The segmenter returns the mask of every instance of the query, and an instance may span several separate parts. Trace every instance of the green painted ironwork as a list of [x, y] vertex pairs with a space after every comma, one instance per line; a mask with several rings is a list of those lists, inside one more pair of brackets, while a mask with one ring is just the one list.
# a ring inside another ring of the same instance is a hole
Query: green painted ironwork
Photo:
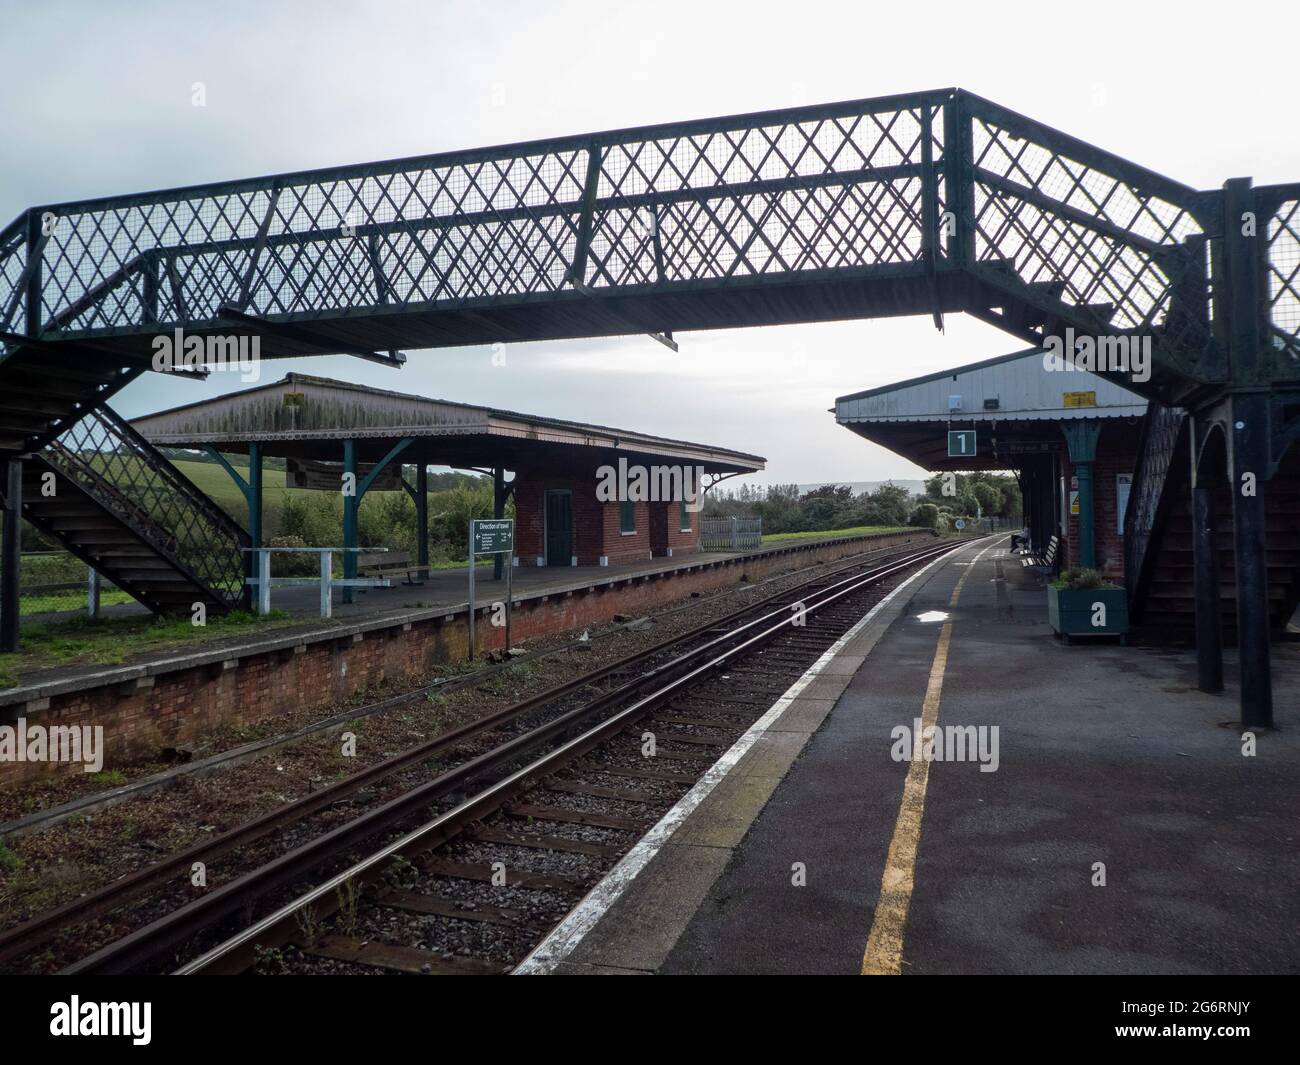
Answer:
[[[1232, 380], [1235, 372], [1209, 322], [1222, 318], [1227, 294], [1208, 266], [1233, 228], [1224, 190], [1198, 191], [962, 90], [944, 90], [640, 128], [34, 208], [0, 232], [0, 329], [46, 340], [101, 339], [140, 353], [157, 329], [232, 330], [226, 306], [265, 322], [264, 354], [293, 354], [312, 349], [275, 335], [275, 328], [314, 322], [322, 350], [344, 350], [328, 323], [397, 322], [404, 342], [418, 346], [897, 313], [971, 312], [1035, 343], [1063, 329], [1154, 336], [1158, 387], [1169, 393]], [[1274, 356], [1300, 346], [1300, 193], [1295, 186], [1245, 187], [1236, 199], [1259, 217], [1258, 272], [1268, 281], [1259, 316], [1273, 373], [1291, 375], [1291, 360]], [[815, 285], [783, 309], [700, 310], [682, 296], [756, 292], [793, 283]]]

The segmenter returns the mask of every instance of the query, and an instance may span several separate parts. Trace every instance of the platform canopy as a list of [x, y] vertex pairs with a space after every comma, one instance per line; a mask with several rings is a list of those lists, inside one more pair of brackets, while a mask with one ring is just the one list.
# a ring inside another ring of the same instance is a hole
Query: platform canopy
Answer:
[[342, 440], [352, 440], [360, 461], [377, 462], [401, 440], [410, 440], [401, 455], [401, 463], [473, 468], [501, 467], [515, 469], [578, 460], [598, 464], [624, 457], [630, 462], [696, 464], [709, 473], [750, 473], [765, 468], [763, 456], [621, 429], [395, 392], [327, 378], [293, 373], [275, 382], [136, 418], [131, 425], [153, 445], [191, 449], [213, 448], [224, 453], [247, 454], [250, 444], [259, 444], [264, 455], [339, 462]]
[[1075, 421], [1118, 418], [1136, 427], [1146, 412], [1146, 399], [1107, 378], [1077, 369], [1049, 368], [1042, 349], [1029, 349], [837, 398], [834, 410], [837, 423], [931, 471], [1012, 469], [1022, 465], [1024, 456], [1065, 450], [1063, 425]]

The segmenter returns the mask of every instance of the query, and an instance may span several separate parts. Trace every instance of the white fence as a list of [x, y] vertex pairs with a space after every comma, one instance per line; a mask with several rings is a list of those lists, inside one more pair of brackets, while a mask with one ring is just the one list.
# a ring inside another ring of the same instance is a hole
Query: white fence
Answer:
[[734, 551], [761, 546], [762, 530], [762, 517], [732, 517], [730, 518], [709, 518], [700, 520], [700, 541], [702, 550], [725, 551]]

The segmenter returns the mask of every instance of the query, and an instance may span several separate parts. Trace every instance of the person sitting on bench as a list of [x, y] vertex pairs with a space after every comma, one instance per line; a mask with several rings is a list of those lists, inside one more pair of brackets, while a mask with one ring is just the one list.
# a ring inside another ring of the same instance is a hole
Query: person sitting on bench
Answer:
[[1012, 534], [1011, 550], [1014, 551], [1021, 547], [1028, 548], [1030, 545], [1030, 531], [1026, 525], [1018, 532]]

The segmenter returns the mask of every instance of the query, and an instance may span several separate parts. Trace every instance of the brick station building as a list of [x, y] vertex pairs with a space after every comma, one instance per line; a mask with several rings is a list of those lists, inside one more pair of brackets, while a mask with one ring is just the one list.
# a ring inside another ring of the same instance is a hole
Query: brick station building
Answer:
[[[516, 515], [515, 564], [530, 566], [608, 565], [699, 551], [699, 516], [682, 497], [702, 490], [719, 477], [762, 470], [766, 461], [761, 456], [627, 430], [400, 393], [316, 376], [290, 373], [282, 380], [136, 418], [132, 426], [153, 445], [250, 456], [250, 474], [243, 488], [250, 507], [249, 531], [256, 545], [261, 542], [261, 467], [266, 456], [289, 459], [290, 487], [300, 475], [313, 487], [331, 491], [348, 471], [355, 475], [359, 492], [346, 500], [341, 546], [357, 547], [355, 511], [368, 487], [405, 488], [415, 500], [421, 561], [427, 565], [427, 467], [443, 466], [492, 474], [495, 486], [495, 513], [502, 517], [508, 496], [513, 495]], [[415, 484], [399, 479], [403, 467], [415, 466]], [[637, 498], [621, 499], [618, 488], [629, 488]]]

